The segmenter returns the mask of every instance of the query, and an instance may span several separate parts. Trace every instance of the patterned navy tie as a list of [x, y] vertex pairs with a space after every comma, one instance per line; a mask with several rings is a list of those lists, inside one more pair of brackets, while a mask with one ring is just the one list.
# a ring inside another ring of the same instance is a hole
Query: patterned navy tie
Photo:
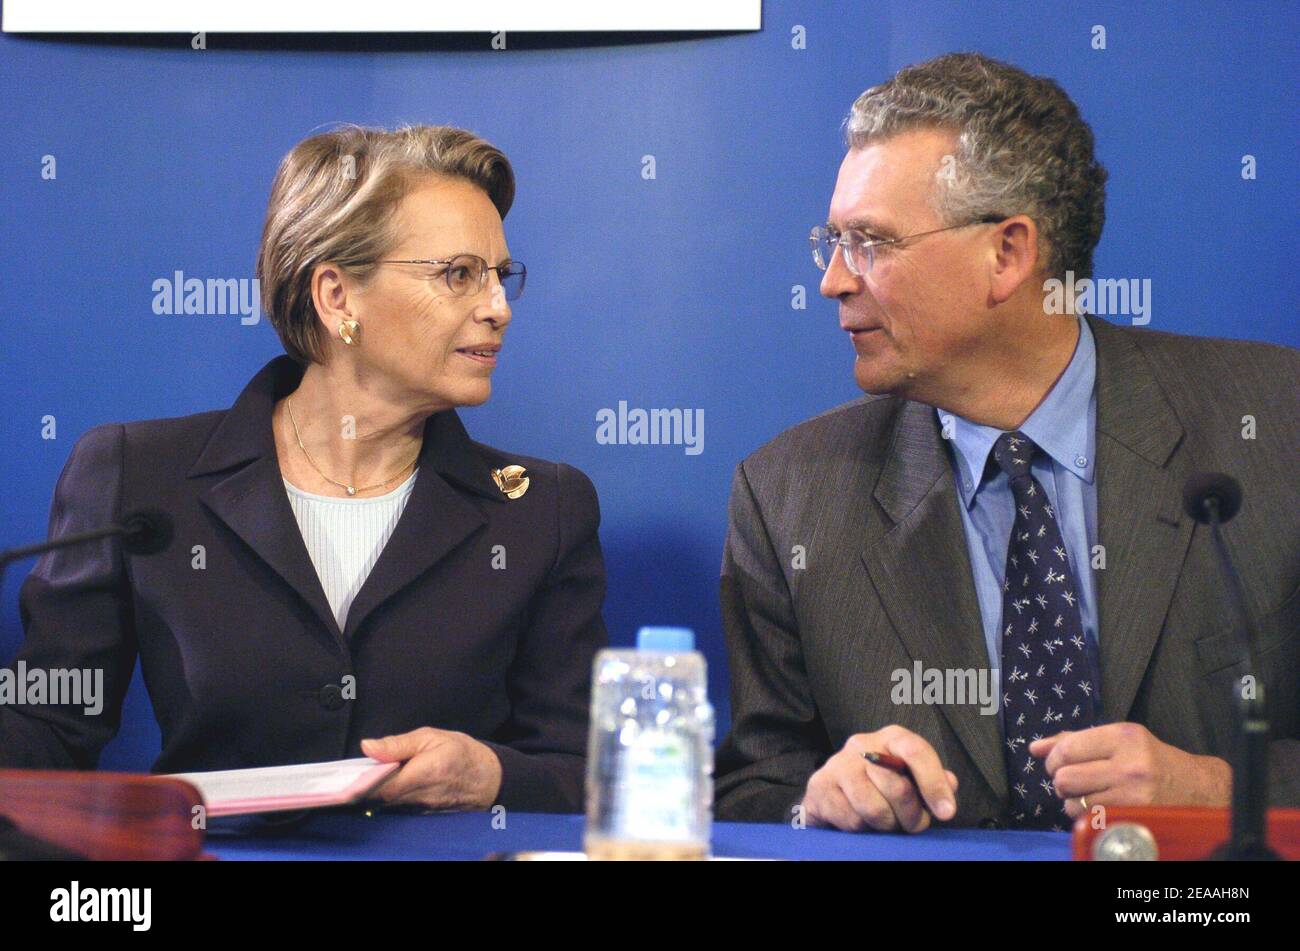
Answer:
[[1031, 756], [1027, 748], [1033, 740], [1067, 730], [1083, 730], [1095, 725], [1094, 692], [1079, 605], [1079, 596], [1055, 513], [1041, 484], [1031, 473], [1031, 463], [1039, 448], [1021, 432], [1000, 435], [992, 451], [997, 465], [1007, 474], [1016, 505], [1003, 582], [1001, 649], [1005, 756], [1013, 827], [1068, 830], [1072, 824], [1044, 769], [1043, 760]]

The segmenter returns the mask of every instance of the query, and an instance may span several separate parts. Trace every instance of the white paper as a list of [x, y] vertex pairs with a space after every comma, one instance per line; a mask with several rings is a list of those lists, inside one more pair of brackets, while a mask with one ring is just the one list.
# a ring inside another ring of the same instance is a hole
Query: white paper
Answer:
[[372, 758], [359, 758], [327, 762], [260, 768], [173, 774], [174, 777], [195, 785], [209, 805], [225, 801], [251, 799], [309, 797], [340, 795], [360, 779], [365, 772], [381, 764]]

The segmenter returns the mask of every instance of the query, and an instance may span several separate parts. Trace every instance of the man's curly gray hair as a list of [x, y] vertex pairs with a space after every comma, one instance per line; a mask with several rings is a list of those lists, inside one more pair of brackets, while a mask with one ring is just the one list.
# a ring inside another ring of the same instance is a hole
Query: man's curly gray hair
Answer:
[[990, 216], [1027, 215], [1035, 221], [1040, 234], [1040, 263], [1046, 275], [1061, 278], [1071, 269], [1078, 279], [1091, 276], [1093, 252], [1100, 238], [1104, 222], [1106, 169], [1094, 158], [1094, 137], [1072, 100], [1057, 83], [976, 53], [951, 53], [903, 69], [886, 82], [866, 90], [857, 98], [845, 123], [846, 141], [852, 149], [916, 128], [943, 128], [956, 133], [957, 144], [952, 163], [940, 173], [933, 204], [947, 226]]

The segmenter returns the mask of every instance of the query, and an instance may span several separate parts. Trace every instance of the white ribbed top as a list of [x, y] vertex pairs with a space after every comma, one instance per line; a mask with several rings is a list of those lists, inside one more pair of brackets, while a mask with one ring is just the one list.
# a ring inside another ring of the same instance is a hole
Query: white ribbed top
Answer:
[[340, 629], [344, 629], [349, 608], [390, 537], [406, 505], [418, 473], [418, 468], [406, 481], [385, 495], [360, 499], [330, 497], [303, 491], [284, 480], [289, 499], [306, 545]]

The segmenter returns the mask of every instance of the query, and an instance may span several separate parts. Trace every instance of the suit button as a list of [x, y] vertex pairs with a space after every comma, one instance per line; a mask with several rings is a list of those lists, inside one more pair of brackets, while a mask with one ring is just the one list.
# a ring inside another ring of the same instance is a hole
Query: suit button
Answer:
[[1005, 828], [1004, 822], [994, 817], [985, 817], [980, 820], [978, 824], [981, 829], [1001, 829]]
[[343, 707], [346, 703], [341, 687], [333, 682], [323, 686], [318, 693], [319, 702], [327, 710], [334, 711]]

